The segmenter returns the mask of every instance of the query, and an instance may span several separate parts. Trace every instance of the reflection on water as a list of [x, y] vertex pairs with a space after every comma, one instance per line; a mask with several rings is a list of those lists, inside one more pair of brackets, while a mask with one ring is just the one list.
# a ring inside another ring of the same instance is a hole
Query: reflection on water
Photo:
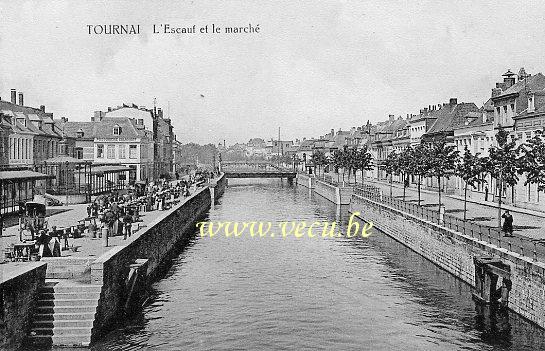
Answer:
[[[194, 237], [174, 260], [164, 278], [154, 284], [148, 304], [129, 321], [93, 346], [92, 350], [256, 350], [260, 349], [387, 350], [536, 350], [544, 348], [544, 332], [513, 314], [491, 318], [478, 317], [469, 287], [393, 240], [375, 230], [368, 239], [328, 238], [256, 238]], [[224, 196], [207, 217], [212, 221], [268, 221], [303, 220], [334, 221], [343, 213], [342, 222], [346, 221], [346, 209], [337, 210], [335, 206], [318, 196], [310, 196], [306, 189], [299, 189], [278, 180], [248, 181], [232, 180]]]

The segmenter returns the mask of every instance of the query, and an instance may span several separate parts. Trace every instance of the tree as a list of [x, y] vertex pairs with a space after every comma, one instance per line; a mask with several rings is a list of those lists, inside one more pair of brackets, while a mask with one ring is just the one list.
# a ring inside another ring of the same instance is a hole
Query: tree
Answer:
[[526, 173], [526, 180], [524, 185], [532, 184], [536, 184], [538, 191], [545, 191], [545, 143], [543, 140], [545, 129], [536, 131], [534, 137], [520, 146], [520, 163], [519, 174]]
[[392, 176], [396, 171], [397, 170], [398, 156], [393, 150], [387, 157], [384, 164], [384, 169], [387, 175], [389, 175], [390, 179], [390, 197], [392, 197]]
[[[335, 172], [338, 176], [338, 181], [340, 181], [339, 176], [339, 170], [342, 166], [343, 168], [344, 160], [344, 156], [342, 151], [340, 150], [334, 150], [333, 154], [330, 161], [334, 168]], [[344, 181], [344, 176], [343, 179]]]
[[487, 181], [480, 176], [484, 172], [484, 160], [477, 154], [473, 155], [469, 150], [466, 145], [463, 156], [459, 161], [456, 166], [456, 173], [464, 182], [464, 220], [466, 219], [467, 209], [467, 194], [468, 186], [475, 188], [475, 185]]
[[410, 159], [413, 164], [411, 168], [413, 169], [413, 174], [418, 177], [417, 183], [418, 195], [418, 204], [420, 207], [421, 201], [421, 187], [422, 179], [430, 175], [429, 151], [425, 144], [420, 144], [412, 149], [412, 154]]
[[356, 154], [356, 170], [360, 170], [362, 175], [362, 183], [363, 185], [364, 175], [364, 171], [371, 170], [373, 169], [372, 159], [372, 155], [370, 154], [368, 150], [367, 145], [365, 145], [362, 149], [358, 150]]
[[456, 164], [458, 157], [458, 152], [453, 145], [448, 145], [444, 139], [434, 140], [429, 147], [429, 156], [430, 176], [438, 178], [438, 192], [439, 212], [442, 206], [441, 199], [441, 179], [445, 178], [447, 179], [454, 174]]
[[402, 153], [398, 155], [398, 173], [402, 176], [403, 188], [403, 199], [405, 202], [406, 193], [406, 189], [408, 185], [408, 178], [409, 174], [413, 174], [414, 170], [414, 164], [412, 161], [413, 154], [413, 150], [410, 146], [404, 149]]
[[323, 151], [317, 150], [312, 155], [312, 160], [315, 166], [317, 166], [319, 171], [324, 165], [326, 165], [328, 162], [327, 157]]
[[501, 227], [501, 211], [502, 197], [504, 185], [513, 186], [518, 182], [519, 158], [519, 150], [516, 146], [515, 138], [509, 139], [509, 132], [505, 131], [500, 125], [500, 127], [495, 137], [497, 142], [497, 146], [492, 146], [489, 150], [489, 156], [486, 168], [494, 179], [496, 180], [496, 186], [499, 192], [498, 201], [498, 227]]

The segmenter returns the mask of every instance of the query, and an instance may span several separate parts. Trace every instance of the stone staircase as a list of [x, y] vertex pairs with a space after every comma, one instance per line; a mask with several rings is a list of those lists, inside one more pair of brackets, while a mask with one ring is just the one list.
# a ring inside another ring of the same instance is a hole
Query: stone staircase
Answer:
[[63, 279], [59, 280], [47, 279], [45, 284], [40, 291], [35, 311], [31, 330], [28, 340], [29, 344], [42, 346], [46, 345], [67, 346], [86, 346], [90, 344], [95, 315], [100, 297], [101, 286], [85, 284]]

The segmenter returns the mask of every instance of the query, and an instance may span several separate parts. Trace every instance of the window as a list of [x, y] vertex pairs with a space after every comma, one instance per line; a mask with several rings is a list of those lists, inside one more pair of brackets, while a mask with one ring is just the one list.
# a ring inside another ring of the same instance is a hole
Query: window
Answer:
[[115, 159], [115, 145], [107, 145], [107, 158], [110, 159]]
[[116, 124], [115, 126], [114, 124], [113, 130], [113, 134], [116, 135], [120, 135], [121, 133], [121, 128], [120, 126]]
[[77, 147], [76, 149], [75, 147], [75, 152], [77, 160], [78, 159], [83, 159], [83, 148], [81, 147]]
[[136, 159], [137, 157], [137, 145], [129, 145], [129, 158], [132, 159]]
[[97, 144], [97, 158], [104, 158], [104, 146], [103, 144], [99, 144], [98, 146]]
[[119, 158], [122, 159], [126, 159], [126, 146], [124, 145], [119, 145]]

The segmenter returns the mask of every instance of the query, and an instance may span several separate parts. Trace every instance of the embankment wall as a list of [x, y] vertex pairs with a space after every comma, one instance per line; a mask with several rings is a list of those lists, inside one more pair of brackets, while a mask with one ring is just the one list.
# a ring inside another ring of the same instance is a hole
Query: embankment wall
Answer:
[[6, 273], [2, 273], [0, 285], [0, 350], [15, 350], [20, 346], [30, 329], [33, 310], [36, 304], [38, 291], [45, 282], [46, 270], [47, 264], [42, 262], [34, 262], [30, 263], [25, 263], [22, 267]]
[[158, 272], [158, 269], [176, 245], [183, 239], [191, 235], [195, 227], [195, 222], [211, 207], [211, 196], [209, 187], [200, 189], [194, 194], [181, 203], [169, 210], [155, 221], [149, 224], [139, 235], [132, 238], [127, 245], [114, 248], [100, 257], [91, 264], [90, 280], [92, 284], [102, 285], [102, 290], [96, 315], [93, 331], [93, 336], [101, 333], [110, 325], [116, 323], [123, 314], [127, 295], [126, 281], [129, 271], [129, 266], [134, 263], [136, 259], [148, 259], [147, 272], [148, 281], [153, 280]]
[[529, 258], [477, 239], [470, 237], [400, 211], [353, 194], [350, 206], [351, 213], [360, 212], [359, 218], [367, 222], [372, 222], [375, 227], [465, 282], [475, 286], [475, 276], [474, 257], [497, 257], [510, 266], [511, 272], [512, 287], [509, 300], [509, 308], [539, 325], [545, 328], [545, 265]]

